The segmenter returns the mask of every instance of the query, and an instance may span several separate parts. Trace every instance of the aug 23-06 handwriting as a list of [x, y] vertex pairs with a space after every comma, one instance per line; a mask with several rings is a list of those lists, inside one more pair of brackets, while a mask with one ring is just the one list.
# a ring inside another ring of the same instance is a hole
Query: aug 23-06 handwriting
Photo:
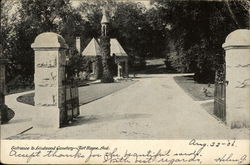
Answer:
[[111, 148], [108, 146], [102, 146], [98, 147], [92, 146], [79, 146], [75, 147], [67, 146], [30, 146], [26, 147], [16, 146], [12, 146], [9, 153], [9, 157], [21, 158], [25, 159], [26, 163], [30, 163], [32, 159], [41, 158], [62, 158], [79, 159], [79, 162], [84, 163], [89, 163], [94, 160], [100, 163], [111, 164], [111, 163], [132, 164], [153, 164], [151, 163], [160, 164], [183, 164], [187, 163], [198, 164], [203, 164], [203, 158], [209, 156], [209, 154], [203, 151], [207, 148], [211, 148], [209, 149], [224, 147], [231, 147], [233, 152], [217, 154], [216, 157], [211, 157], [211, 163], [222, 164], [226, 163], [235, 164], [245, 164], [249, 159], [246, 153], [236, 156], [233, 150], [234, 147], [237, 147], [235, 140], [228, 140], [217, 142], [219, 141], [213, 142], [209, 141], [209, 143], [200, 142], [197, 140], [193, 139], [189, 141], [189, 143], [180, 151], [175, 151], [175, 148], [169, 148], [153, 150], [149, 149], [142, 152], [132, 152], [127, 149], [115, 147]]

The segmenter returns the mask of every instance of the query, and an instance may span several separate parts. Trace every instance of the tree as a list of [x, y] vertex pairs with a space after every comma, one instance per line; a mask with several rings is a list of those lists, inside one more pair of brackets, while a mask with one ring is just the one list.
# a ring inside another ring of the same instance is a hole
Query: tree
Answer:
[[167, 46], [169, 41], [169, 26], [166, 18], [166, 14], [167, 14], [164, 10], [160, 10], [157, 8], [155, 8], [153, 7], [146, 12], [146, 16], [147, 20], [146, 20], [150, 26], [147, 28], [149, 32], [149, 35], [148, 35], [150, 43], [149, 45], [150, 51], [152, 54], [152, 56], [159, 57], [165, 57], [165, 54], [169, 51]]
[[0, 7], [1, 13], [0, 18], [1, 22], [0, 27], [1, 25], [1, 33], [0, 37], [1, 43], [1, 57], [3, 57], [7, 58], [9, 56], [9, 52], [8, 54], [10, 48], [9, 45], [10, 40], [11, 42], [11, 35], [13, 31], [13, 25], [16, 21], [16, 17], [13, 15], [11, 11], [13, 10], [15, 4], [16, 6], [17, 2], [13, 1], [3, 0], [0, 3]]
[[72, 78], [76, 75], [74, 74], [77, 73], [81, 71], [86, 70], [86, 69], [88, 65], [86, 60], [83, 56], [79, 55], [79, 54], [75, 47], [71, 48], [68, 58], [68, 62], [66, 68], [66, 70], [67, 78], [71, 79]]
[[[74, 51], [76, 48], [76, 37], [80, 37], [82, 39], [81, 42], [86, 42], [84, 38], [88, 38], [88, 30], [87, 23], [86, 21], [82, 19], [81, 15], [78, 11], [77, 9], [71, 8], [70, 9], [67, 14], [68, 15], [64, 17], [64, 19], [59, 22], [58, 29], [58, 33], [62, 35], [69, 46], [70, 51], [74, 52]], [[80, 54], [78, 53], [77, 53], [78, 55]]]
[[70, 11], [71, 7], [70, 2], [69, 0], [59, 0], [61, 1], [53, 0], [21, 0], [21, 7], [19, 11], [20, 11], [21, 19], [25, 20], [31, 27], [36, 28], [37, 32], [39, 33], [47, 31], [57, 32], [59, 22], [62, 20], [66, 20], [67, 19], [67, 15]]
[[219, 1], [208, 2], [194, 1], [170, 1], [156, 0], [155, 4], [158, 13], [160, 13], [159, 19], [162, 19], [168, 23], [171, 27], [169, 32], [170, 40], [172, 40], [174, 44], [174, 48], [171, 48], [177, 53], [169, 53], [168, 56], [173, 65], [177, 70], [187, 72], [195, 72], [195, 79], [200, 82], [214, 81], [214, 74], [216, 69], [219, 65], [219, 61], [223, 61], [223, 50], [221, 47], [227, 35], [235, 29], [248, 27], [249, 12], [242, 1], [231, 1], [227, 2]]
[[[0, 58], [11, 58], [12, 56], [13, 51], [11, 50], [15, 47], [16, 35], [15, 28], [14, 28], [16, 23], [18, 22], [18, 16], [15, 12], [15, 8], [18, 4], [18, 2], [17, 1], [13, 1], [3, 0], [0, 2], [1, 6], [1, 16], [0, 14], [1, 22], [1, 31], [0, 38], [1, 42], [0, 49]], [[6, 81], [10, 81], [8, 80], [13, 76], [11, 75], [15, 75], [15, 69], [14, 71], [15, 65], [10, 63], [6, 67], [7, 73], [6, 77]]]
[[138, 64], [142, 66], [145, 65], [145, 58], [150, 54], [150, 50], [151, 34], [150, 27], [146, 19], [146, 9], [144, 5], [130, 2], [121, 2], [117, 4], [117, 7], [112, 18], [112, 23], [111, 25], [112, 29], [111, 33], [111, 37], [117, 38], [129, 56], [131, 66]]
[[78, 10], [86, 21], [89, 36], [86, 38], [90, 38], [94, 37], [98, 38], [101, 34], [101, 28], [100, 23], [102, 15], [101, 10], [102, 7], [105, 6], [107, 7], [107, 15], [111, 18], [110, 27], [110, 38], [117, 38], [125, 50], [128, 54], [130, 58], [130, 64], [133, 64], [136, 58], [142, 64], [144, 64], [144, 60], [147, 55], [150, 54], [151, 36], [150, 26], [148, 24], [146, 20], [146, 8], [142, 4], [138, 4], [130, 2], [118, 2], [110, 0], [111, 1], [106, 1], [98, 0], [94, 1], [85, 0], [81, 4]]
[[59, 24], [67, 19], [68, 13], [70, 13], [71, 8], [69, 0], [63, 0], [59, 1], [55, 0], [46, 1], [42, 0], [21, 0], [16, 4], [17, 12], [15, 13], [16, 21], [11, 21], [12, 25], [11, 32], [7, 36], [8, 42], [7, 40], [8, 45], [4, 45], [4, 50], [10, 48], [8, 52], [11, 63], [8, 70], [9, 79], [12, 79], [18, 75], [24, 78], [27, 77], [33, 77], [34, 71], [34, 53], [31, 47], [32, 42], [33, 43], [36, 36], [41, 33], [50, 31], [59, 33]]
[[103, 0], [85, 0], [81, 1], [80, 5], [77, 9], [82, 17], [86, 22], [87, 38], [99, 38], [101, 34], [101, 24], [100, 24], [102, 16], [102, 8], [104, 5], [107, 9], [107, 14], [110, 18], [112, 17], [114, 12], [116, 9], [116, 5], [117, 5], [116, 1], [112, 0], [103, 1]]

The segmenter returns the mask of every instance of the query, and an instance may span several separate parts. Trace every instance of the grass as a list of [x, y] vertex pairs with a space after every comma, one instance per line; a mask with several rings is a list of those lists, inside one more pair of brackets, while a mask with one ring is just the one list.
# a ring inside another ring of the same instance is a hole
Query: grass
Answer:
[[[88, 103], [96, 100], [111, 94], [117, 91], [127, 87], [132, 84], [133, 84], [137, 81], [134, 81], [130, 80], [126, 81], [123, 80], [118, 82], [112, 83], [97, 83], [84, 86], [78, 88], [79, 94], [79, 105], [87, 104]], [[34, 105], [34, 93], [30, 93], [18, 97], [17, 100], [19, 102], [31, 105]]]
[[214, 108], [214, 102], [206, 102], [208, 103], [203, 103], [201, 104], [202, 108], [204, 108], [209, 114], [214, 116], [214, 112], [213, 114]]
[[[180, 87], [187, 93], [196, 101], [201, 101], [210, 100], [214, 98], [214, 84], [211, 84], [209, 88], [208, 85], [209, 84], [204, 84], [198, 83], [193, 80], [193, 76], [192, 75], [190, 76], [180, 76], [174, 77], [175, 80]], [[205, 94], [204, 89], [207, 89], [207, 95]]]
[[[204, 84], [198, 83], [193, 80], [193, 76], [177, 76], [179, 77], [174, 77], [175, 80], [180, 87], [187, 93], [196, 101], [201, 101], [212, 100], [208, 102], [201, 103], [201, 107], [211, 115], [218, 120], [219, 120], [214, 114], [214, 100], [213, 102], [214, 96], [214, 84], [211, 84], [209, 88], [208, 85], [209, 84]], [[201, 89], [205, 88], [208, 89], [210, 95], [206, 96], [203, 90]]]
[[30, 94], [26, 94], [18, 97], [17, 100], [19, 102], [31, 105], [35, 106], [34, 105], [34, 93], [28, 93]]

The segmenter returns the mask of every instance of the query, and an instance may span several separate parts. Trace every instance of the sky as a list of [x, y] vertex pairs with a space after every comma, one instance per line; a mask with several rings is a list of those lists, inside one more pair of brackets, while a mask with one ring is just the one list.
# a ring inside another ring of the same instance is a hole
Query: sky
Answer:
[[[150, 4], [149, 0], [130, 0], [136, 2], [140, 2], [144, 4], [146, 7], [147, 8], [151, 7], [150, 6]], [[73, 8], [74, 7], [76, 7], [80, 4], [81, 0], [71, 0]], [[125, 1], [127, 0], [123, 0]]]

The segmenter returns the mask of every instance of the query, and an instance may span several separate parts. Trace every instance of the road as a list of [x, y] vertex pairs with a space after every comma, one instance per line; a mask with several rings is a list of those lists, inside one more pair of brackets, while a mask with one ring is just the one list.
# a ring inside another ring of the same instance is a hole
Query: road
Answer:
[[[122, 89], [102, 98], [81, 106], [79, 118], [66, 127], [55, 130], [45, 129], [32, 129], [20, 135], [14, 136], [32, 126], [31, 119], [36, 107], [17, 102], [16, 98], [23, 93], [6, 96], [6, 104], [16, 112], [15, 117], [7, 124], [1, 126], [1, 138], [6, 138], [12, 136], [10, 139], [190, 139], [194, 138], [199, 139], [249, 139], [249, 129], [231, 129], [226, 126], [204, 110], [200, 105], [201, 103], [194, 100], [180, 88], [173, 78], [175, 76], [181, 76], [181, 74], [139, 74], [134, 84]], [[83, 90], [79, 90], [80, 98], [87, 94]]]
[[245, 139], [250, 136], [240, 129], [236, 129], [232, 130], [206, 112], [202, 107], [183, 91], [173, 79], [174, 74], [152, 74], [150, 75], [140, 75], [139, 81], [123, 89], [103, 98], [82, 106], [80, 107], [81, 115], [78, 120], [72, 123], [71, 126], [65, 127], [53, 132], [49, 135], [49, 139], [189, 139], [193, 138], [202, 139], [229, 139], [227, 138]]

